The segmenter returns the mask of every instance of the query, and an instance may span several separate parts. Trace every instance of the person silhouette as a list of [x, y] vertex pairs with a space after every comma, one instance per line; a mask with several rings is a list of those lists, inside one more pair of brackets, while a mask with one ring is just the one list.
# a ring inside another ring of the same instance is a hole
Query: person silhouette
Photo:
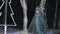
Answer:
[[33, 34], [45, 34], [46, 33], [47, 25], [46, 21], [44, 20], [44, 16], [42, 15], [45, 15], [41, 12], [41, 8], [38, 6], [37, 8], [36, 6], [35, 13], [35, 14], [33, 18], [29, 27], [29, 31], [31, 32], [32, 30]]

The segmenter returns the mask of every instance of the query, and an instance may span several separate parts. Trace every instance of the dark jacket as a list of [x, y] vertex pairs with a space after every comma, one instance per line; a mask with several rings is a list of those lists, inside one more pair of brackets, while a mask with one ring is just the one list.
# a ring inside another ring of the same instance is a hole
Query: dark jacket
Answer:
[[31, 32], [33, 32], [33, 34], [45, 34], [47, 26], [46, 21], [45, 21], [43, 16], [40, 14], [35, 14], [35, 16], [34, 16], [30, 25], [29, 30]]

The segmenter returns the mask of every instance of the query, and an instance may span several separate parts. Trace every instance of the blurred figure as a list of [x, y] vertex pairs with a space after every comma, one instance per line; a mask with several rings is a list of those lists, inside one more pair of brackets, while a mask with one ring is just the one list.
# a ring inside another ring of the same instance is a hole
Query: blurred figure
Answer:
[[26, 0], [27, 2], [27, 15], [28, 19], [27, 30], [29, 28], [29, 24], [30, 25], [35, 12], [33, 11], [35, 11], [35, 7], [40, 5], [41, 0]]
[[29, 27], [29, 32], [32, 32], [32, 34], [45, 34], [46, 32], [46, 27], [47, 29], [46, 24], [46, 23], [44, 19], [44, 15], [41, 11], [41, 9], [38, 5], [38, 7], [36, 7], [35, 12], [35, 14]]

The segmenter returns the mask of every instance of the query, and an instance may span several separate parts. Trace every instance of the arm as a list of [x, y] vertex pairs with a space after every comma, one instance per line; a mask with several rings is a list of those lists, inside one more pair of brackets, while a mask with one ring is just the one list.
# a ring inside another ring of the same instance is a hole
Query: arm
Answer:
[[35, 20], [35, 16], [34, 16], [29, 27], [29, 32], [31, 32], [34, 27]]

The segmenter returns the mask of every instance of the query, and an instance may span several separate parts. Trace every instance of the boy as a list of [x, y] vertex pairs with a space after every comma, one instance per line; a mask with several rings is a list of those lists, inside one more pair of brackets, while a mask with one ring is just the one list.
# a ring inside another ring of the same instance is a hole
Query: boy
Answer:
[[44, 15], [41, 11], [41, 8], [40, 7], [36, 7], [35, 12], [35, 16], [33, 18], [31, 23], [29, 27], [29, 31], [33, 33], [31, 34], [45, 34], [47, 26], [46, 28], [46, 21], [44, 19]]

